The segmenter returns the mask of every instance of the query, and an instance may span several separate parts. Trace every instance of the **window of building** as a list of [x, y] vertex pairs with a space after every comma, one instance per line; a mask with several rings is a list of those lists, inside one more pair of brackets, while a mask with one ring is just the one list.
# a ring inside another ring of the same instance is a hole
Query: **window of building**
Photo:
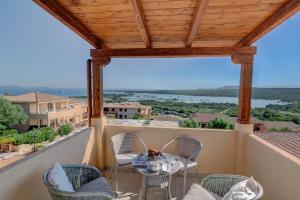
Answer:
[[127, 119], [127, 115], [126, 115], [123, 117]]
[[48, 103], [48, 110], [51, 111], [53, 110], [53, 104], [52, 103]]
[[109, 108], [105, 107], [104, 110], [106, 112], [110, 111], [109, 110]]
[[112, 110], [113, 113], [115, 110], [115, 108], [110, 109]]
[[122, 108], [119, 108], [119, 111], [122, 112]]
[[138, 112], [141, 113], [141, 109], [139, 107]]
[[121, 115], [119, 115], [119, 118], [122, 119], [124, 117]]
[[127, 109], [125, 107], [124, 111], [127, 112]]

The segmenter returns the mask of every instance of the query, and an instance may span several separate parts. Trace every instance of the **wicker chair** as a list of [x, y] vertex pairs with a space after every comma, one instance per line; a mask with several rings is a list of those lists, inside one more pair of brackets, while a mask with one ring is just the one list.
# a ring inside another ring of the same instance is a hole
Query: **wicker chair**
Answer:
[[[230, 191], [231, 187], [235, 185], [237, 183], [247, 179], [248, 177], [237, 175], [217, 174], [213, 174], [215, 175], [209, 175], [204, 178], [201, 183], [202, 188], [203, 187], [211, 193], [216, 199], [217, 200], [221, 200], [224, 196], [224, 195]], [[258, 182], [259, 186], [259, 192], [258, 196], [254, 199], [252, 200], [259, 200], [262, 198], [263, 194], [263, 189], [262, 187]]]
[[195, 168], [196, 173], [199, 174], [198, 169], [197, 163], [197, 159], [203, 146], [199, 141], [193, 138], [184, 137], [180, 137], [172, 140], [162, 147], [162, 152], [165, 152], [166, 148], [173, 143], [177, 141], [179, 142], [178, 155], [183, 165], [183, 168], [179, 171], [183, 173], [184, 178], [183, 187], [183, 191], [182, 195], [186, 194], [186, 185], [187, 173], [189, 168]]
[[134, 134], [130, 133], [120, 133], [115, 135], [110, 138], [110, 144], [114, 157], [113, 165], [111, 169], [111, 174], [114, 174], [115, 184], [116, 190], [118, 193], [118, 182], [117, 178], [118, 170], [120, 166], [124, 166], [132, 163], [133, 160], [138, 154], [134, 152], [134, 144], [136, 140], [140, 142], [143, 146], [146, 153], [147, 147], [145, 143], [143, 142], [141, 138]]
[[[44, 173], [43, 177], [43, 181], [49, 192], [52, 199], [55, 200], [111, 200], [115, 198], [110, 195], [110, 194], [103, 192], [96, 192], [98, 193], [90, 192], [69, 192], [61, 191], [57, 189], [52, 185], [49, 183], [48, 176], [50, 169]], [[97, 169], [96, 168], [85, 165], [75, 164], [64, 164], [66, 165], [62, 165], [63, 169], [64, 169], [69, 180], [72, 184], [74, 188], [75, 191], [81, 187], [83, 185], [97, 178], [102, 176], [101, 172]]]

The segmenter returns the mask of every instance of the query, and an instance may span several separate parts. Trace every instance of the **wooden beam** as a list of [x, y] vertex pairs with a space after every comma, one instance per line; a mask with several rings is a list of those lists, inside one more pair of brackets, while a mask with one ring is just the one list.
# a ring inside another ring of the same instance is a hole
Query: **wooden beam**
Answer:
[[300, 10], [300, 1], [298, 0], [290, 0], [290, 1], [276, 11], [275, 13], [262, 23], [253, 31], [247, 36], [238, 43], [237, 46], [251, 45], [263, 36], [282, 23]]
[[111, 57], [104, 56], [100, 57], [92, 58], [93, 70], [93, 114], [93, 118], [101, 118], [103, 113], [103, 97], [104, 99], [103, 90], [103, 68], [110, 63], [111, 59], [109, 58]]
[[146, 23], [146, 22], [143, 9], [140, 0], [129, 0], [130, 3], [136, 20], [142, 37], [144, 41], [147, 48], [151, 47], [151, 38], [148, 27]]
[[246, 46], [244, 47], [235, 48], [219, 47], [210, 47], [188, 48], [149, 48], [127, 49], [91, 49], [90, 53], [92, 58], [98, 57], [102, 57], [104, 56], [125, 58], [128, 57], [201, 57], [222, 56], [226, 56], [237, 55], [241, 54], [252, 55], [256, 54], [256, 46]]
[[251, 123], [251, 106], [252, 86], [252, 79], [253, 67], [253, 63], [249, 63], [245, 64], [241, 64], [240, 82], [239, 97], [238, 115], [237, 122], [241, 124], [247, 124]]
[[200, 25], [202, 17], [204, 14], [206, 8], [208, 4], [208, 0], [198, 0], [198, 2], [192, 22], [188, 35], [186, 41], [186, 46], [191, 48], [193, 40], [196, 38]]
[[105, 48], [104, 44], [102, 44], [100, 39], [98, 38], [93, 34], [91, 32], [88, 28], [77, 19], [62, 6], [55, 0], [32, 0], [36, 3], [56, 18], [60, 21], [65, 25], [75, 32], [84, 39], [90, 43], [93, 47], [98, 48]]
[[92, 85], [91, 81], [92, 77], [91, 74], [92, 68], [92, 64], [91, 59], [88, 59], [87, 62], [87, 96], [88, 112], [88, 126], [91, 127], [91, 120], [93, 111], [92, 110]]
[[93, 118], [101, 118], [102, 114], [103, 102], [103, 67], [93, 63]]

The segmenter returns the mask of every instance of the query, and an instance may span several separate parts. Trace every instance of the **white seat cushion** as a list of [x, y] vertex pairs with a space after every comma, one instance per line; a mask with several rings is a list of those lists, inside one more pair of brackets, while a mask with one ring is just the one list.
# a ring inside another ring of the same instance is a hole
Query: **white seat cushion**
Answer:
[[122, 165], [127, 164], [133, 163], [132, 162], [135, 157], [137, 157], [138, 154], [132, 153], [126, 153], [124, 154], [117, 154], [116, 157], [118, 164]]
[[113, 197], [114, 195], [114, 193], [104, 177], [100, 177], [96, 179], [83, 185], [75, 192], [93, 192], [91, 193], [103, 192]]
[[55, 162], [54, 166], [53, 166], [48, 175], [48, 179], [50, 184], [51, 184], [59, 190], [69, 192], [75, 192], [73, 187], [61, 165], [57, 162]]
[[254, 177], [250, 177], [250, 178], [240, 182], [234, 185], [230, 190], [223, 198], [222, 200], [251, 200], [255, 198], [256, 198], [260, 191], [258, 190], [260, 189], [259, 184], [252, 178]]
[[211, 194], [201, 186], [197, 184], [194, 183], [191, 187], [187, 193], [183, 198], [183, 200], [216, 200], [212, 194]]
[[179, 160], [180, 164], [181, 168], [180, 166], [180, 171], [183, 171], [184, 170], [184, 166], [187, 161], [187, 168], [189, 168], [193, 167], [197, 165], [197, 162], [191, 161], [181, 156], [176, 155], [178, 156], [175, 157]]

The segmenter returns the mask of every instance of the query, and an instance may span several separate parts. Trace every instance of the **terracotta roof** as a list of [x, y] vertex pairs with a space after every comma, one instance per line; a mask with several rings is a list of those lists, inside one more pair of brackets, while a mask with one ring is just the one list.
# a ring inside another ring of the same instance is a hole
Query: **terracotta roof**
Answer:
[[38, 101], [39, 102], [48, 102], [63, 101], [67, 101], [70, 99], [63, 97], [59, 96], [51, 95], [44, 93], [36, 93], [32, 92], [34, 93], [30, 93], [14, 96], [5, 96], [5, 98], [14, 103], [21, 103], [36, 102], [36, 96]]
[[221, 116], [217, 114], [213, 113], [198, 113], [194, 114], [192, 118], [199, 122], [203, 123], [207, 123], [212, 120], [214, 120], [214, 119], [219, 117], [220, 118]]
[[152, 119], [158, 121], [167, 121], [178, 122], [182, 120], [182, 118], [175, 115], [169, 115], [159, 114], [161, 115], [153, 116], [152, 115]]
[[292, 154], [297, 157], [300, 158], [300, 132], [255, 132], [255, 136], [256, 135], [262, 138], [276, 146], [291, 154]]

